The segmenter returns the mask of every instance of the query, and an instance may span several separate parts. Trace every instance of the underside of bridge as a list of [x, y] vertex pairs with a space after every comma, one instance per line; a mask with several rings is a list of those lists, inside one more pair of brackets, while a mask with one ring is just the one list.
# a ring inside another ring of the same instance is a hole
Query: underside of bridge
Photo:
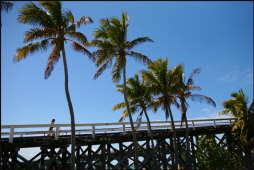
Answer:
[[[147, 131], [137, 131], [139, 158], [139, 169], [197, 169], [197, 160], [195, 157], [195, 152], [197, 149], [196, 143], [198, 136], [207, 135], [214, 137], [217, 145], [229, 150], [240, 158], [245, 163], [247, 168], [254, 160], [254, 152], [253, 148], [247, 154], [239, 147], [235, 141], [234, 137], [230, 131], [231, 127], [227, 125], [222, 125], [220, 126], [216, 126], [189, 128], [188, 132], [189, 134], [190, 152], [187, 151], [186, 133], [186, 129], [176, 129], [178, 154], [177, 157], [177, 166], [173, 156], [174, 151], [173, 142], [173, 133], [169, 130], [153, 130], [153, 136], [155, 147], [152, 149], [150, 136]], [[1, 138], [1, 169], [70, 169], [70, 157], [71, 155], [68, 148], [70, 144], [70, 135], [67, 136], [59, 136], [58, 140], [51, 136], [33, 137], [20, 137], [14, 138], [13, 143], [9, 143], [8, 138]], [[76, 135], [76, 169], [134, 169], [133, 161], [134, 151], [133, 147], [132, 136], [130, 132], [124, 133], [107, 133], [97, 134], [94, 138], [90, 135]], [[21, 155], [19, 151], [23, 148], [30, 148], [33, 147], [40, 147], [40, 151], [32, 158], [28, 159]], [[186, 159], [188, 153], [190, 154], [190, 163], [188, 166]]]

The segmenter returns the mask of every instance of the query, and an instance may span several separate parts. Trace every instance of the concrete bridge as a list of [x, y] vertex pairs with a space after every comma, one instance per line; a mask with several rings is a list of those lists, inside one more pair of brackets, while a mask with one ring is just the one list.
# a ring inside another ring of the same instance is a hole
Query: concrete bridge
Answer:
[[[70, 144], [70, 124], [57, 124], [53, 125], [47, 124], [38, 124], [34, 125], [1, 125], [1, 169], [70, 169], [70, 149], [68, 148]], [[76, 157], [77, 169], [133, 169], [133, 155], [134, 151], [131, 132], [130, 123], [126, 122], [120, 123], [106, 123], [84, 124], [76, 124]], [[151, 139], [149, 135], [150, 131], [148, 129], [147, 122], [135, 122], [136, 132], [138, 141], [139, 155], [139, 165], [140, 169], [154, 169], [155, 167], [161, 169], [170, 169], [174, 166], [174, 162], [172, 154], [174, 150], [172, 142], [173, 138], [170, 121], [155, 121], [151, 122], [152, 127], [153, 139], [156, 148], [151, 148]], [[216, 139], [217, 144], [233, 151], [239, 155], [244, 155], [237, 145], [233, 144], [234, 138], [231, 133], [231, 124], [236, 120], [232, 118], [228, 119], [216, 119], [188, 120], [188, 127], [191, 153], [191, 169], [196, 169], [196, 160], [194, 156], [196, 148], [195, 142], [197, 141], [197, 137], [203, 135], [210, 135]], [[184, 167], [186, 162], [186, 130], [185, 125], [180, 126], [180, 121], [175, 121], [178, 150], [178, 167]], [[20, 149], [32, 147], [40, 147], [40, 151], [30, 159], [25, 158], [25, 156], [20, 154]], [[54, 131], [53, 136], [48, 136], [49, 133], [48, 128], [54, 126]]]

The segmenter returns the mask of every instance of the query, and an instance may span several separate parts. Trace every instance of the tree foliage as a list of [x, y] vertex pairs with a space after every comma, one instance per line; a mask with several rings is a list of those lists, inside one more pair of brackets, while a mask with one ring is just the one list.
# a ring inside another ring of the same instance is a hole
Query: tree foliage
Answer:
[[233, 123], [232, 130], [232, 131], [238, 134], [241, 142], [244, 146], [254, 146], [254, 114], [253, 110], [254, 106], [254, 100], [248, 107], [249, 100], [245, 94], [244, 93], [242, 89], [237, 93], [232, 93], [231, 96], [233, 98], [223, 102], [222, 105], [226, 109], [218, 113], [221, 114], [229, 114], [238, 119]]
[[197, 165], [199, 169], [215, 170], [228, 169], [239, 169], [243, 168], [243, 164], [240, 158], [231, 153], [229, 150], [217, 144], [214, 138], [211, 138], [207, 136], [201, 136], [203, 137], [199, 137], [196, 143], [196, 145], [197, 149], [195, 153], [195, 157], [197, 160]]

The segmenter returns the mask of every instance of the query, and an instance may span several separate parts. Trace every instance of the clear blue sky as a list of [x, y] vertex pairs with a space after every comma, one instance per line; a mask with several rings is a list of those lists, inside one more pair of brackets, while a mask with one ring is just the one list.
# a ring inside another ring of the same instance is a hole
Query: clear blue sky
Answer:
[[[216, 113], [222, 110], [221, 103], [230, 98], [230, 94], [242, 88], [249, 98], [253, 100], [253, 2], [143, 2], [87, 2], [63, 1], [63, 8], [72, 10], [76, 20], [83, 16], [88, 16], [95, 20], [93, 24], [83, 26], [78, 30], [92, 40], [92, 31], [99, 26], [99, 19], [115, 16], [121, 17], [121, 10], [126, 11], [130, 17], [130, 24], [128, 32], [129, 40], [142, 36], [147, 36], [154, 40], [154, 43], [145, 43], [134, 49], [148, 56], [153, 60], [160, 58], [169, 58], [170, 68], [178, 64], [184, 64], [187, 76], [195, 68], [202, 67], [201, 73], [194, 78], [194, 83], [204, 88], [199, 93], [209, 96], [217, 103], [217, 108], [204, 104], [189, 102], [188, 118], [217, 118]], [[7, 13], [2, 13], [1, 62], [1, 87], [1, 102], [2, 124], [41, 124], [50, 123], [51, 119], [55, 118], [57, 123], [70, 123], [69, 112], [65, 95], [63, 66], [62, 59], [57, 63], [53, 72], [47, 81], [43, 79], [44, 72], [49, 54], [52, 49], [32, 55], [17, 63], [12, 61], [18, 47], [24, 46], [23, 41], [24, 33], [33, 26], [17, 23], [18, 11], [26, 2], [15, 2], [12, 10]], [[93, 76], [97, 69], [95, 65], [86, 56], [75, 52], [67, 45], [66, 50], [69, 73], [69, 88], [74, 109], [76, 123], [116, 122], [121, 115], [121, 111], [112, 112], [113, 105], [123, 101], [123, 96], [117, 92], [111, 78], [110, 70], [105, 71], [97, 80], [93, 80]], [[127, 65], [127, 76], [131, 77], [140, 70], [147, 67], [129, 58]], [[150, 110], [151, 120], [165, 120], [165, 114], [161, 111], [155, 114]], [[172, 107], [175, 120], [180, 120], [180, 111]], [[89, 48], [92, 52], [95, 48]]]

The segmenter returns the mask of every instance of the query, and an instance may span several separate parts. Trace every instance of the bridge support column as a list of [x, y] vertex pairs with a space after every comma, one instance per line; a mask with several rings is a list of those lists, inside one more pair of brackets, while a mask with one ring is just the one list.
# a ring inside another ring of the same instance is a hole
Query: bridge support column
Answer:
[[[121, 142], [119, 142], [119, 148], [121, 155], [122, 155], [120, 160], [122, 160], [123, 159], [125, 155], [124, 154], [123, 143]], [[127, 167], [129, 163], [128, 158], [127, 159], [123, 161], [120, 167], [123, 169], [123, 168]]]
[[12, 159], [11, 164], [11, 169], [15, 169], [18, 168], [17, 163], [17, 159], [19, 148], [15, 148], [11, 153], [11, 161]]

